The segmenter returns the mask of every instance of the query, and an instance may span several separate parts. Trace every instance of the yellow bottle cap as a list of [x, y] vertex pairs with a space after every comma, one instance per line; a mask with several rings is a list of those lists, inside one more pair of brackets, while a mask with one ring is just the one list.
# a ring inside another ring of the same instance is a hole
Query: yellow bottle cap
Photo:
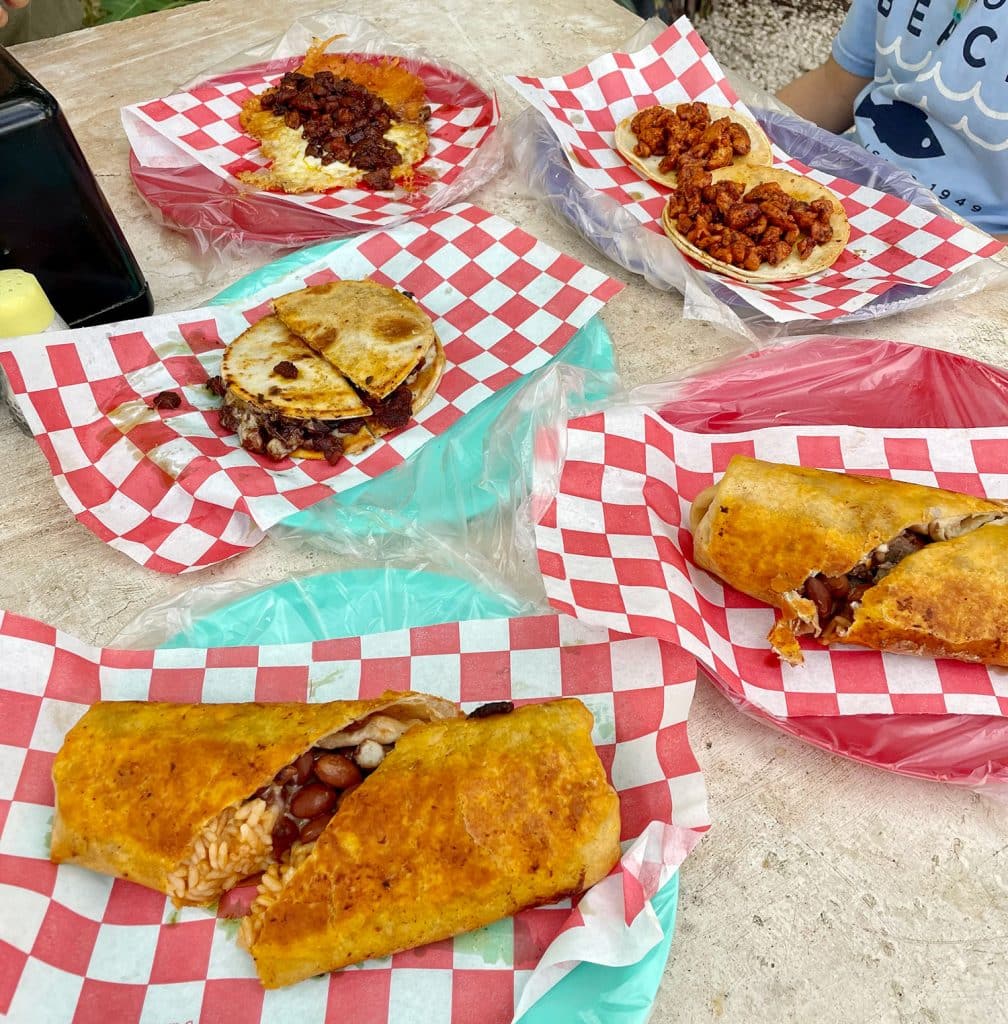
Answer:
[[34, 275], [19, 269], [0, 270], [0, 337], [7, 338], [38, 333], [49, 327], [55, 317], [55, 311]]

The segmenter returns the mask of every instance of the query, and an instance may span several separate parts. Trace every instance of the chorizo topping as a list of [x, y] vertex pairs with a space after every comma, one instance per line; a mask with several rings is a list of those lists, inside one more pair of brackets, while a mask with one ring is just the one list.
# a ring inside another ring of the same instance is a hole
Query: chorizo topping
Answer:
[[699, 161], [685, 160], [679, 169], [679, 186], [671, 192], [665, 212], [666, 221], [688, 241], [715, 260], [749, 271], [756, 271], [764, 262], [775, 267], [795, 251], [801, 260], [806, 260], [815, 247], [832, 239], [833, 229], [830, 220], [835, 208], [830, 199], [820, 198], [807, 202], [792, 198], [775, 182], [762, 182], [746, 192], [742, 183], [727, 180], [715, 182]]
[[679, 103], [673, 110], [662, 106], [652, 106], [641, 111], [631, 120], [631, 130], [638, 140], [633, 152], [640, 157], [662, 156], [658, 171], [662, 173], [677, 172], [684, 161], [694, 161], [707, 171], [730, 165], [737, 156], [745, 156], [751, 151], [752, 140], [744, 126], [732, 121], [726, 116], [712, 121], [706, 103]]
[[275, 86], [260, 95], [260, 106], [282, 118], [288, 128], [299, 130], [307, 141], [306, 156], [318, 158], [322, 164], [340, 162], [375, 174], [364, 177], [373, 187], [385, 189], [393, 187], [388, 171], [400, 163], [401, 158], [395, 146], [383, 137], [392, 124], [394, 112], [380, 97], [347, 78], [336, 77], [331, 71], [320, 70], [312, 77], [289, 71]]
[[162, 409], [172, 410], [180, 407], [182, 403], [181, 398], [177, 392], [167, 390], [160, 392], [154, 396], [151, 403], [153, 408], [161, 410]]

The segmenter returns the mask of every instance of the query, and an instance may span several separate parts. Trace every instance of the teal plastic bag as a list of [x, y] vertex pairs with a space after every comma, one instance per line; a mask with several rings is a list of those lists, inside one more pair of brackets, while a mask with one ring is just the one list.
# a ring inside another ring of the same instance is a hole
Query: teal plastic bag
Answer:
[[[529, 612], [503, 595], [483, 591], [462, 580], [428, 572], [391, 569], [377, 569], [328, 574], [283, 583], [253, 593], [196, 621], [190, 628], [167, 641], [166, 647], [217, 647], [311, 642], [323, 638], [339, 638], [465, 619], [511, 617]], [[520, 1024], [641, 1024], [647, 1021], [661, 980], [675, 928], [678, 897], [678, 872], [655, 896], [651, 902], [664, 933], [663, 939], [638, 963], [620, 968], [582, 963], [560, 981], [520, 1018]]]
[[[612, 395], [619, 385], [611, 339], [598, 316], [584, 326], [547, 366], [494, 394], [394, 470], [286, 519], [277, 530], [343, 539], [359, 546], [370, 538], [437, 533], [438, 523], [463, 524], [514, 499], [516, 468], [531, 464], [520, 446], [529, 444], [532, 410], [515, 421], [508, 408], [523, 389], [531, 389], [561, 363], [573, 370], [563, 378], [568, 408], [582, 410]], [[467, 619], [517, 616], [543, 610], [535, 603], [443, 574], [387, 567], [297, 579], [255, 592], [200, 619], [165, 644], [173, 648], [300, 643]], [[678, 873], [651, 901], [665, 936], [640, 962], [623, 968], [581, 963], [522, 1016], [520, 1024], [644, 1024], [649, 1018], [675, 929], [678, 894]], [[216, 297], [219, 302], [240, 301], [344, 244], [336, 241], [297, 252], [240, 280]], [[502, 419], [509, 431], [502, 437]]]
[[[498, 438], [495, 458], [487, 465], [487, 453], [494, 427], [519, 393], [562, 364], [571, 368], [563, 401], [579, 411], [614, 394], [619, 384], [611, 338], [600, 318], [594, 316], [546, 366], [496, 392], [438, 436], [430, 440], [403, 465], [282, 521], [285, 529], [342, 538], [421, 530], [428, 524], [464, 522], [509, 500], [516, 466], [525, 461]], [[296, 252], [241, 279], [217, 296], [213, 302], [234, 302], [249, 298], [264, 288], [339, 248], [346, 240], [338, 240]], [[528, 436], [521, 424], [510, 424], [516, 443]]]

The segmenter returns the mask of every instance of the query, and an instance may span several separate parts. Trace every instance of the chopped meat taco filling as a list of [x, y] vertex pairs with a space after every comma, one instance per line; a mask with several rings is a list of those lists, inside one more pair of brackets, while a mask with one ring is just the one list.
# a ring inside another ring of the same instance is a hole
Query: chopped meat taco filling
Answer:
[[830, 221], [835, 205], [825, 197], [807, 202], [790, 197], [777, 182], [760, 183], [747, 191], [742, 183], [728, 180], [715, 182], [700, 162], [690, 161], [680, 167], [680, 185], [668, 200], [667, 217], [684, 238], [717, 261], [752, 271], [758, 270], [762, 264], [777, 265], [794, 252], [805, 261], [816, 246], [831, 240], [834, 234]]
[[711, 170], [727, 166], [737, 157], [749, 155], [752, 145], [751, 137], [745, 127], [725, 116], [712, 120], [707, 103], [681, 103], [674, 108], [655, 106], [644, 109], [633, 117], [630, 127], [637, 140], [633, 153], [640, 157], [662, 156], [658, 169], [663, 173], [679, 169], [684, 160], [698, 161], [704, 169]]
[[220, 412], [220, 423], [223, 428], [237, 434], [242, 447], [254, 453], [264, 455], [279, 462], [298, 450], [320, 453], [330, 464], [336, 464], [344, 456], [346, 437], [356, 435], [367, 426], [363, 417], [334, 420], [308, 419], [292, 419], [274, 411], [259, 408], [240, 398], [232, 391], [225, 391]]

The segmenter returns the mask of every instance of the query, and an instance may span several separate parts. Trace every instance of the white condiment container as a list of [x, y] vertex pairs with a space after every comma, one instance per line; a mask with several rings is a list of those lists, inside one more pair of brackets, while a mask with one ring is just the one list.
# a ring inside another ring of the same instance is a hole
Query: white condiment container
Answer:
[[[34, 275], [19, 269], [0, 270], [0, 348], [13, 349], [22, 337], [27, 345], [31, 336], [47, 332], [66, 329], [67, 325], [55, 311], [40, 284]], [[6, 374], [0, 369], [0, 383], [5, 401], [15, 422], [24, 433], [32, 434], [18, 405], [12, 394]]]

